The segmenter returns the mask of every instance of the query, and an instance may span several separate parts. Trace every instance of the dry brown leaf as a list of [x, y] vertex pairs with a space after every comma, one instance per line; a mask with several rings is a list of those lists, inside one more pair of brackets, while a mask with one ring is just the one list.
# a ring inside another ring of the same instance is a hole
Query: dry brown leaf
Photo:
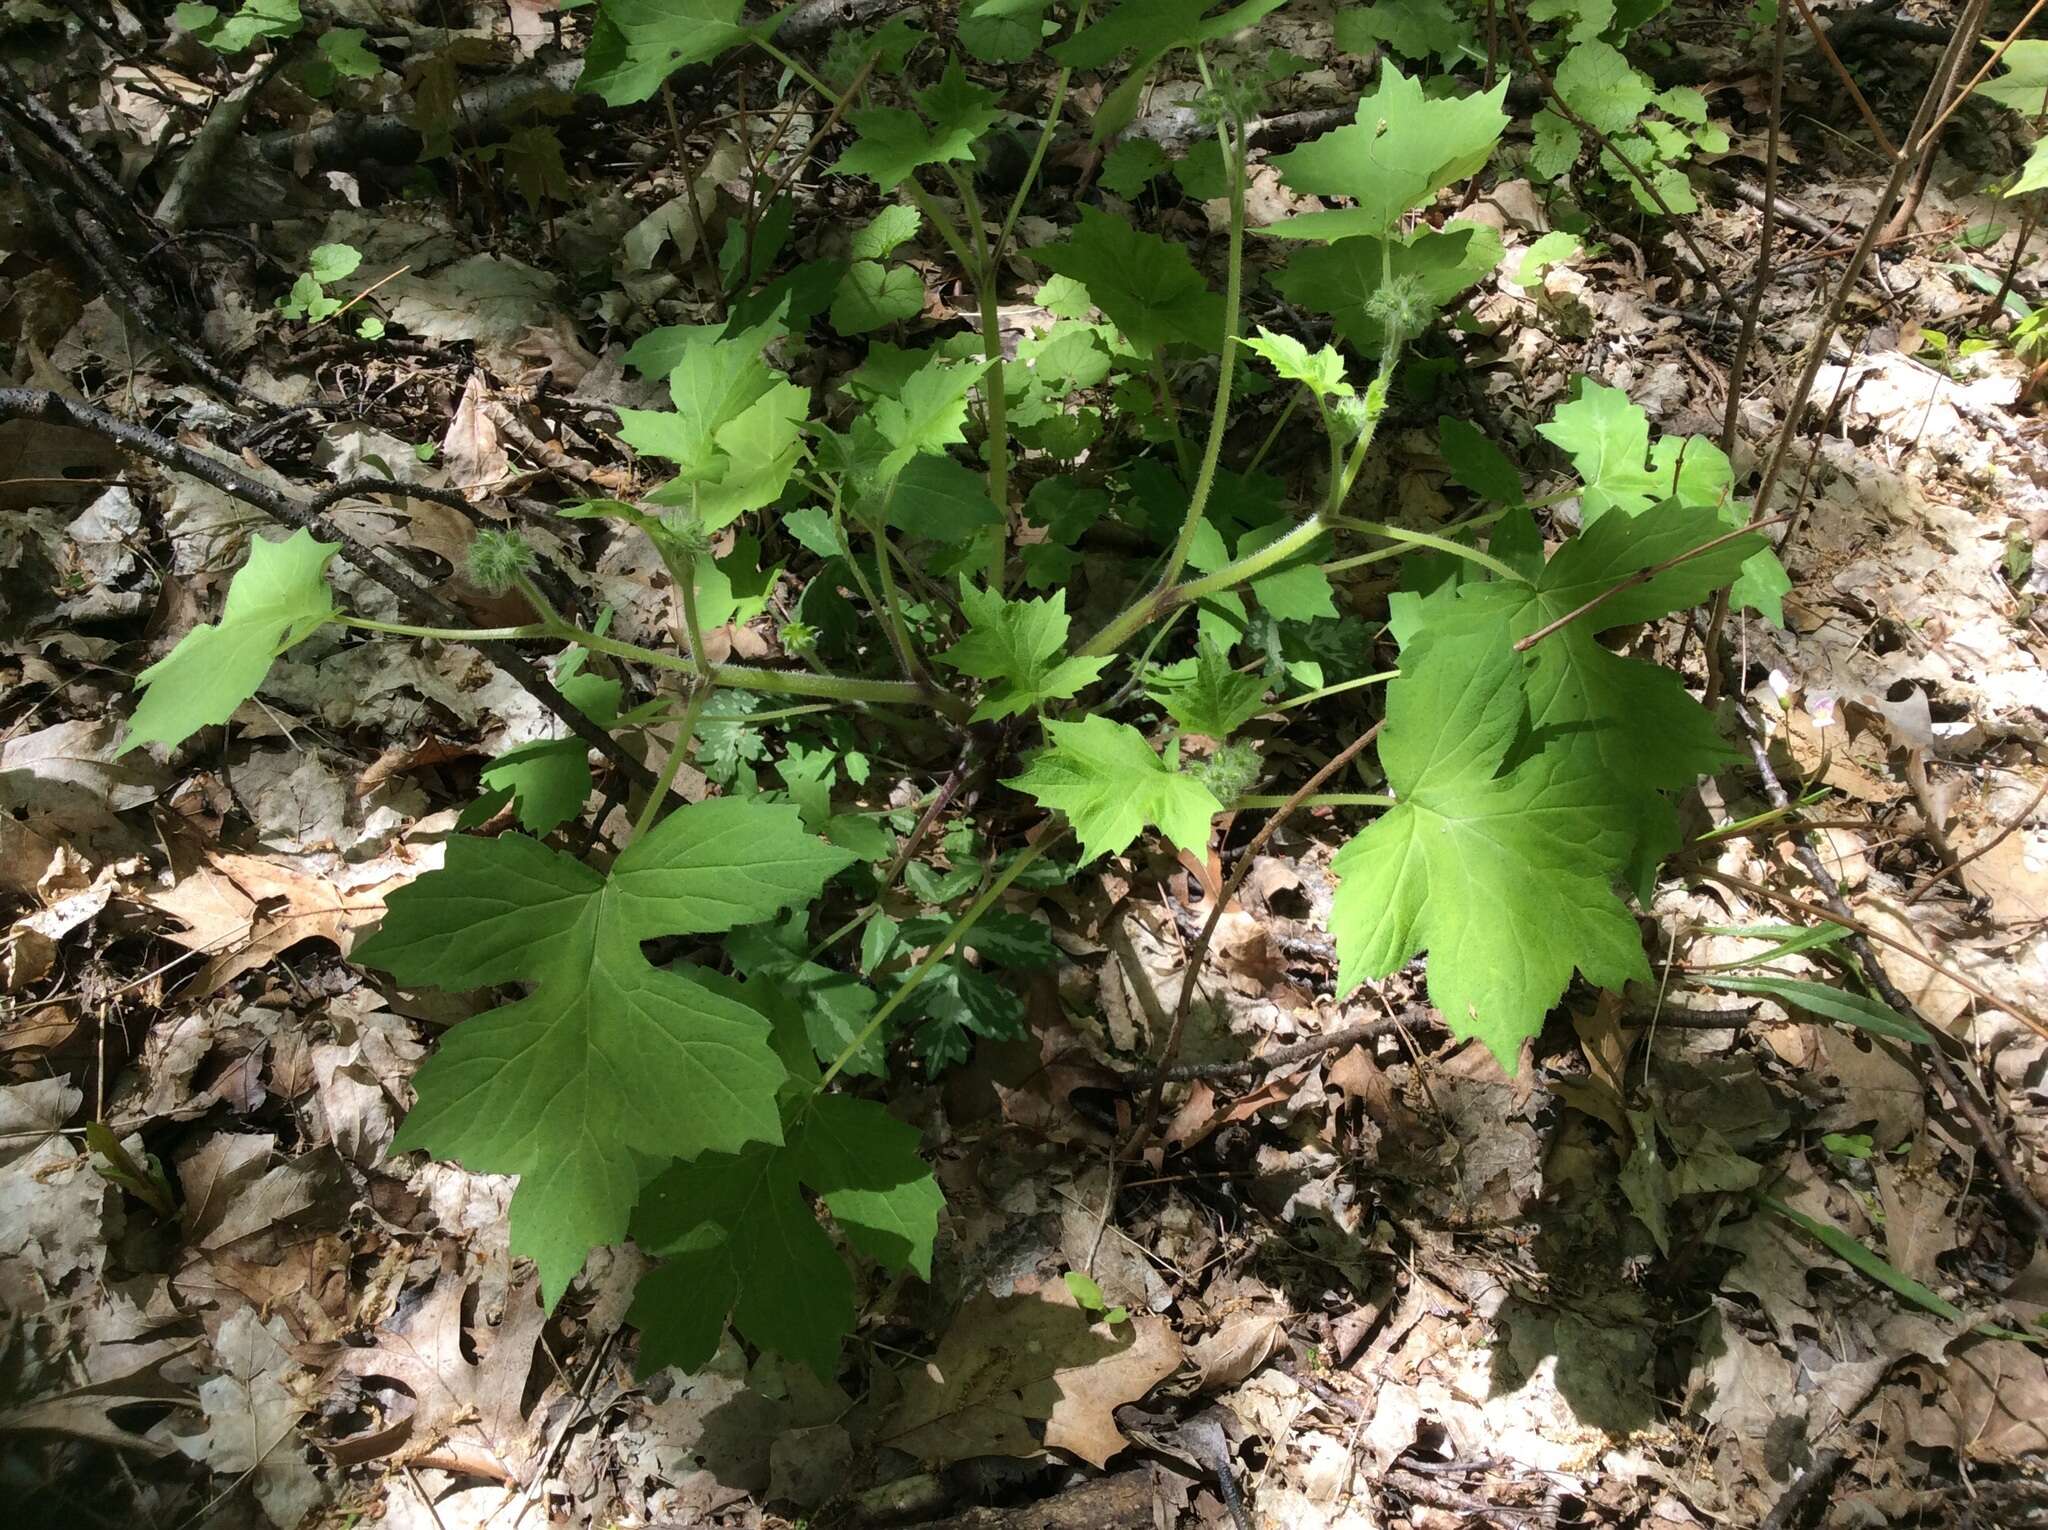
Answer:
[[482, 373], [473, 371], [440, 445], [450, 487], [456, 488], [472, 501], [484, 498], [509, 475], [509, 461], [490, 411]]
[[146, 903], [183, 921], [189, 928], [169, 938], [210, 958], [180, 991], [187, 996], [209, 995], [241, 974], [262, 965], [304, 939], [324, 938], [347, 954], [359, 929], [382, 916], [385, 898], [410, 879], [399, 876], [362, 888], [346, 888], [287, 866], [247, 855], [219, 855], [168, 889], [146, 894]]
[[[462, 1310], [470, 1280], [449, 1254], [430, 1293], [396, 1327], [379, 1333], [375, 1346], [346, 1349], [329, 1364], [324, 1383], [348, 1374], [366, 1383], [391, 1382], [411, 1402], [410, 1410], [369, 1434], [375, 1447], [366, 1447], [362, 1434], [324, 1447], [355, 1461], [400, 1451], [415, 1455], [440, 1442], [452, 1456], [482, 1459], [513, 1479], [537, 1444], [521, 1407], [546, 1315], [537, 1299], [537, 1282], [530, 1279], [507, 1292], [505, 1314], [495, 1330], [479, 1325], [466, 1336]], [[473, 1363], [464, 1350], [471, 1343], [482, 1353]]]
[[883, 1441], [937, 1465], [980, 1455], [1035, 1456], [1042, 1448], [1028, 1426], [1033, 1419], [1046, 1422], [1045, 1444], [1067, 1450], [1099, 1467], [1128, 1444], [1113, 1422], [1113, 1408], [1139, 1399], [1179, 1365], [1183, 1347], [1164, 1321], [1146, 1313], [1114, 1328], [1079, 1310], [1063, 1287], [1003, 1297], [978, 1296], [961, 1310], [929, 1364], [905, 1377], [903, 1399], [885, 1431]]
[[1187, 1357], [1198, 1371], [1201, 1390], [1214, 1390], [1241, 1382], [1267, 1361], [1285, 1341], [1286, 1332], [1282, 1317], [1272, 1312], [1256, 1312], [1237, 1315], [1195, 1345]]

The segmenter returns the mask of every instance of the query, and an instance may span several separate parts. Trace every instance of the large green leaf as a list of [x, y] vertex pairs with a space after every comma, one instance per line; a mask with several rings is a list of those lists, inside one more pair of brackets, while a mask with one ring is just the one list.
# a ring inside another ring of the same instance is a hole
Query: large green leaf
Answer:
[[708, 61], [746, 40], [750, 31], [737, 23], [744, 0], [602, 0], [577, 89], [599, 95], [611, 106], [624, 106], [649, 99], [670, 74], [689, 65]]
[[1122, 0], [1112, 9], [1052, 50], [1055, 60], [1077, 69], [1099, 69], [1127, 51], [1139, 55], [1139, 71], [1174, 47], [1194, 48], [1205, 42], [1219, 40], [1253, 25], [1287, 0], [1243, 0], [1204, 20], [1207, 13], [1217, 8], [1216, 0]]
[[1025, 773], [1004, 783], [1033, 796], [1042, 806], [1067, 814], [1087, 858], [1123, 851], [1147, 825], [1156, 825], [1178, 848], [1199, 856], [1207, 850], [1211, 819], [1223, 808], [1206, 786], [1177, 770], [1178, 745], [1170, 745], [1163, 761], [1136, 729], [1097, 715], [1073, 722], [1049, 721], [1044, 725], [1050, 744], [1035, 755]]
[[2023, 39], [2008, 46], [2001, 58], [2001, 73], [1979, 84], [1974, 92], [2027, 116], [2039, 116], [2048, 112], [2048, 41]]
[[203, 727], [226, 722], [237, 706], [254, 695], [274, 659], [335, 616], [324, 574], [337, 546], [319, 542], [305, 529], [282, 541], [252, 539], [248, 561], [232, 580], [220, 622], [190, 630], [166, 656], [139, 674], [135, 685], [144, 693], [130, 721], [122, 753], [153, 740], [174, 746]]
[[1127, 221], [1084, 207], [1079, 226], [1065, 243], [1031, 249], [1031, 256], [1050, 270], [1084, 284], [1094, 302], [1139, 353], [1148, 355], [1168, 343], [1183, 342], [1213, 351], [1222, 343], [1224, 319], [1222, 298], [1208, 288], [1184, 246], [1135, 229]]
[[1502, 108], [1508, 82], [1504, 77], [1493, 90], [1469, 96], [1425, 97], [1419, 80], [1406, 77], [1390, 60], [1383, 62], [1378, 88], [1359, 102], [1355, 121], [1272, 160], [1287, 185], [1298, 193], [1349, 198], [1354, 204], [1360, 220], [1353, 232], [1384, 236], [1406, 212], [1427, 202], [1438, 191], [1482, 169], [1509, 120]]
[[[1335, 243], [1299, 249], [1271, 280], [1290, 301], [1333, 318], [1338, 334], [1360, 351], [1377, 357], [1385, 350], [1389, 331], [1380, 298], [1391, 278], [1423, 307], [1442, 307], [1493, 269], [1503, 251], [1499, 234], [1486, 226], [1455, 220], [1441, 230], [1425, 228], [1391, 244], [1371, 235], [1338, 237]], [[1293, 224], [1313, 226], [1315, 218], [1347, 219], [1351, 213], [1329, 213], [1296, 219]]]
[[455, 1027], [415, 1077], [418, 1098], [393, 1150], [422, 1148], [476, 1171], [521, 1175], [511, 1212], [511, 1248], [538, 1261], [545, 1301], [556, 1301], [593, 1246], [622, 1239], [647, 1163], [779, 1139], [776, 1091], [785, 1076], [761, 1015], [680, 969], [649, 964], [641, 942], [679, 934], [717, 934], [808, 901], [853, 857], [806, 834], [794, 808], [717, 798], [679, 809], [627, 848], [605, 876], [522, 835], [450, 840], [445, 867], [393, 895], [384, 924], [355, 954], [406, 984], [461, 989], [521, 980], [534, 984], [530, 995]]
[[855, 1249], [889, 1268], [928, 1277], [942, 1195], [917, 1152], [918, 1132], [893, 1119], [878, 1105], [838, 1094], [813, 1098], [793, 1115], [780, 1146], [751, 1146], [736, 1156], [712, 1155], [673, 1167], [649, 1184], [632, 1225], [642, 1247], [666, 1260], [640, 1283], [629, 1319], [642, 1330], [641, 1372], [667, 1365], [694, 1372], [711, 1358], [728, 1315], [747, 1340], [800, 1360], [829, 1378], [853, 1317], [853, 1287], [847, 1269], [802, 1194], [804, 1186], [817, 1193]]
[[1471, 622], [1440, 637], [1418, 637], [1403, 653], [1403, 674], [1389, 686], [1379, 756], [1399, 803], [1341, 849], [1331, 866], [1339, 879], [1330, 919], [1340, 958], [1340, 992], [1393, 973], [1419, 952], [1428, 951], [1428, 993], [1456, 1035], [1482, 1040], [1509, 1070], [1576, 970], [1608, 988], [1649, 976], [1638, 930], [1614, 888], [1629, 836], [1619, 811], [1618, 784], [1592, 771], [1570, 749], [1549, 746], [1503, 769], [1526, 724], [1523, 671], [1504, 622]]
[[941, 79], [916, 95], [917, 111], [891, 107], [864, 108], [848, 114], [859, 139], [831, 168], [841, 175], [868, 175], [884, 192], [894, 189], [923, 165], [952, 163], [972, 159], [974, 142], [992, 126], [999, 112], [996, 95], [969, 81], [956, 60]]

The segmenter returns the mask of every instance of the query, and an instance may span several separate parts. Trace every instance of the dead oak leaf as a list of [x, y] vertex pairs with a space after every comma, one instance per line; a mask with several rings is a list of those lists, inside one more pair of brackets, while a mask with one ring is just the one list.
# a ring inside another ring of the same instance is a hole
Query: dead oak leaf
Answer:
[[1112, 1419], [1115, 1407], [1140, 1399], [1181, 1364], [1182, 1345], [1165, 1321], [1146, 1313], [1112, 1327], [1077, 1309], [1062, 1286], [1047, 1291], [976, 1297], [961, 1310], [929, 1364], [905, 1378], [903, 1400], [885, 1432], [884, 1441], [937, 1465], [981, 1455], [1036, 1456], [1042, 1447], [1028, 1425], [1044, 1421], [1044, 1446], [1066, 1450], [1100, 1468], [1128, 1444]]
[[411, 878], [397, 875], [367, 886], [349, 887], [280, 862], [233, 854], [216, 856], [169, 888], [145, 893], [145, 903], [182, 921], [188, 928], [169, 938], [210, 958], [182, 989], [184, 996], [202, 998], [306, 939], [325, 938], [347, 956], [358, 930], [382, 917], [386, 897]]

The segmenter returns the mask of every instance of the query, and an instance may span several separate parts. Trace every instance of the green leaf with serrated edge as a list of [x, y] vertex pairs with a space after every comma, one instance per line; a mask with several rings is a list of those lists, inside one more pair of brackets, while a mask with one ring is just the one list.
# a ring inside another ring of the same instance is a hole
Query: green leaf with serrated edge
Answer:
[[[1618, 593], [1569, 626], [1540, 642], [1525, 655], [1528, 718], [1545, 752], [1613, 783], [1618, 826], [1627, 833], [1626, 868], [1632, 886], [1648, 888], [1657, 865], [1679, 842], [1675, 811], [1667, 793], [1682, 789], [1735, 756], [1715, 729], [1712, 715], [1687, 694], [1679, 677], [1664, 668], [1618, 655], [1594, 640], [1597, 631], [1649, 621], [1697, 604], [1728, 583], [1762, 540], [1755, 536], [1737, 539]], [[1564, 544], [1531, 584], [1468, 584], [1425, 617], [1424, 634], [1506, 623], [1511, 639], [1521, 639], [1574, 612], [1639, 573], [1712, 541], [1723, 529], [1713, 508], [1670, 502], [1639, 518], [1611, 515]], [[1517, 511], [1501, 527], [1527, 516]]]
[[1576, 235], [1559, 229], [1541, 235], [1524, 252], [1512, 279], [1526, 289], [1542, 285], [1544, 275], [1551, 266], [1563, 263], [1577, 254], [1583, 246], [1583, 241]]
[[938, 1220], [945, 1199], [918, 1152], [918, 1131], [888, 1115], [879, 1105], [841, 1095], [825, 1095], [814, 1101], [793, 1147], [799, 1179], [820, 1195], [854, 1247], [889, 1270], [913, 1270], [928, 1281]]
[[2035, 142], [2017, 178], [2002, 194], [2007, 197], [2013, 197], [2048, 188], [2048, 135]]
[[1239, 342], [1271, 364], [1282, 379], [1307, 387], [1317, 398], [1350, 397], [1356, 392], [1346, 377], [1346, 364], [1334, 347], [1325, 346], [1312, 353], [1300, 340], [1262, 328], [1256, 334]]
[[366, 48], [368, 33], [362, 29], [339, 27], [323, 33], [318, 40], [317, 48], [339, 75], [352, 78], [373, 78], [383, 72], [383, 66]]
[[893, 190], [923, 165], [953, 163], [972, 159], [973, 144], [991, 127], [999, 114], [997, 96], [969, 80], [956, 60], [941, 79], [916, 95], [918, 111], [889, 107], [864, 108], [850, 113], [848, 119], [859, 139], [831, 168], [840, 175], [866, 175], [885, 192]]
[[597, 95], [614, 108], [647, 100], [673, 72], [690, 65], [706, 62], [746, 40], [751, 33], [738, 23], [744, 0], [603, 0], [576, 89]]
[[1265, 709], [1266, 682], [1260, 674], [1239, 674], [1230, 665], [1227, 654], [1214, 643], [1202, 643], [1187, 679], [1169, 683], [1156, 672], [1146, 683], [1146, 693], [1165, 708], [1184, 731], [1221, 740], [1229, 738], [1238, 728]]
[[[1301, 622], [1338, 616], [1330, 578], [1317, 564], [1328, 555], [1328, 538], [1320, 538], [1291, 561], [1250, 581], [1249, 588], [1263, 610], [1277, 620]], [[1283, 522], [1246, 532], [1239, 540], [1237, 555], [1243, 559], [1289, 531]]]
[[1508, 82], [1503, 78], [1492, 91], [1465, 97], [1425, 98], [1420, 84], [1386, 60], [1375, 92], [1360, 99], [1355, 121], [1272, 160], [1287, 187], [1301, 194], [1348, 197], [1355, 205], [1363, 226], [1354, 231], [1384, 236], [1408, 210], [1424, 205], [1439, 190], [1482, 169], [1509, 120], [1501, 108]]
[[316, 280], [324, 285], [343, 280], [354, 273], [361, 265], [362, 257], [359, 249], [344, 243], [332, 243], [316, 247], [309, 256], [307, 270]]
[[841, 335], [859, 335], [917, 316], [924, 307], [924, 286], [918, 274], [907, 266], [890, 267], [873, 260], [857, 260], [847, 269], [832, 303], [828, 318], [834, 330]]
[[1022, 714], [1048, 701], [1070, 697], [1098, 678], [1109, 657], [1057, 658], [1066, 649], [1070, 624], [1063, 592], [1055, 597], [1009, 601], [994, 591], [980, 590], [962, 582], [961, 606], [971, 628], [966, 636], [938, 658], [950, 668], [995, 683], [970, 720], [981, 721]]
[[1207, 850], [1211, 820], [1223, 807], [1204, 785], [1177, 771], [1178, 748], [1170, 744], [1163, 760], [1136, 729], [1097, 715], [1072, 722], [1048, 721], [1044, 725], [1050, 744], [1033, 757], [1025, 773], [1004, 783], [1031, 796], [1043, 807], [1063, 812], [1071, 822], [1086, 858], [1123, 852], [1147, 825], [1157, 826], [1178, 848], [1199, 856]]
[[1649, 426], [1646, 414], [1631, 402], [1624, 391], [1581, 378], [1576, 398], [1557, 407], [1550, 422], [1537, 426], [1538, 432], [1568, 454], [1585, 487], [1582, 497], [1582, 515], [1590, 524], [1611, 507], [1636, 513], [1660, 498], [1658, 480], [1648, 469]]
[[1546, 746], [1505, 773], [1501, 767], [1524, 730], [1523, 670], [1503, 622], [1477, 623], [1434, 639], [1426, 632], [1403, 651], [1403, 674], [1389, 686], [1379, 757], [1399, 803], [1346, 845], [1331, 864], [1339, 880], [1329, 919], [1340, 957], [1339, 990], [1348, 994], [1364, 979], [1385, 977], [1426, 949], [1429, 996], [1457, 1036], [1481, 1039], [1509, 1071], [1576, 969], [1598, 985], [1614, 988], [1649, 974], [1636, 925], [1613, 888], [1628, 841], [1613, 783], [1585, 769], [1577, 758]]
[[948, 364], [935, 357], [905, 381], [897, 397], [878, 400], [870, 414], [874, 424], [891, 449], [878, 464], [878, 476], [884, 480], [894, 479], [917, 455], [943, 452], [946, 447], [964, 441], [968, 393], [980, 369], [964, 365]]
[[1484, 500], [1511, 506], [1521, 503], [1523, 496], [1520, 473], [1505, 455], [1479, 430], [1468, 422], [1442, 415], [1439, 419], [1439, 448], [1455, 481]]
[[1559, 96], [1575, 115], [1599, 131], [1612, 135], [1632, 127], [1656, 94], [1648, 79], [1633, 67], [1617, 49], [1604, 41], [1590, 40], [1576, 44], [1558, 67], [1554, 82]]
[[579, 815], [593, 786], [588, 760], [588, 746], [579, 738], [538, 740], [516, 748], [496, 757], [481, 775], [482, 785], [491, 791], [509, 793], [522, 828], [532, 835], [544, 835]]
[[893, 254], [897, 248], [917, 235], [922, 223], [921, 215], [916, 208], [907, 204], [897, 203], [885, 207], [853, 237], [849, 252], [855, 261], [880, 261]]
[[635, 1237], [665, 1263], [641, 1281], [629, 1319], [642, 1330], [641, 1373], [666, 1364], [696, 1371], [712, 1356], [728, 1312], [742, 1337], [806, 1363], [819, 1375], [830, 1377], [854, 1315], [851, 1276], [801, 1193], [804, 1186], [817, 1193], [856, 1249], [889, 1268], [928, 1275], [942, 1195], [916, 1151], [918, 1134], [870, 1102], [832, 1095], [815, 1098], [789, 1122], [785, 1144], [675, 1165], [650, 1183], [634, 1220]]
[[1148, 138], [1133, 136], [1121, 140], [1104, 159], [1097, 178], [1106, 189], [1127, 199], [1136, 197], [1148, 182], [1168, 169], [1169, 160], [1158, 144]]
[[1051, 0], [962, 0], [957, 20], [957, 34], [963, 46], [976, 58], [989, 63], [1020, 63], [1038, 51], [1045, 31], [1044, 15]]
[[1384, 287], [1389, 270], [1396, 279], [1412, 279], [1421, 300], [1441, 307], [1487, 274], [1499, 260], [1502, 247], [1497, 231], [1455, 219], [1444, 230], [1424, 229], [1389, 247], [1374, 237], [1344, 237], [1329, 245], [1305, 247], [1290, 255], [1287, 266], [1272, 276], [1273, 285], [1298, 306], [1333, 317], [1338, 334], [1364, 354], [1379, 356], [1385, 349], [1387, 330], [1372, 301]]
[[1215, 0], [1125, 0], [1051, 51], [1060, 64], [1079, 69], [1097, 69], [1129, 50], [1149, 62], [1172, 48], [1191, 48], [1241, 32], [1284, 4], [1287, 0], [1247, 0], [1207, 17], [1216, 7]]
[[768, 335], [761, 329], [730, 339], [700, 332], [681, 336], [668, 376], [674, 413], [621, 409], [619, 438], [634, 449], [675, 463], [685, 478], [714, 478], [720, 466], [716, 432], [736, 419], [771, 390], [779, 380], [761, 354]]
[[1002, 516], [988, 495], [985, 478], [945, 456], [936, 454], [917, 457], [901, 471], [887, 497], [887, 523], [902, 531], [948, 545], [962, 545], [981, 529], [1002, 524]]
[[640, 943], [666, 935], [721, 933], [808, 901], [853, 858], [805, 834], [793, 808], [715, 798], [678, 809], [627, 848], [606, 877], [521, 835], [449, 841], [446, 866], [392, 895], [384, 924], [354, 954], [405, 984], [460, 989], [518, 980], [534, 983], [531, 995], [455, 1027], [415, 1077], [418, 1102], [401, 1129], [393, 1151], [423, 1148], [477, 1171], [521, 1175], [511, 1210], [511, 1247], [540, 1265], [544, 1299], [552, 1307], [592, 1247], [623, 1237], [645, 1158], [686, 1157], [779, 1136], [774, 1096], [784, 1076], [760, 1015], [680, 971], [649, 965]]
[[[1715, 507], [1723, 526], [1731, 530], [1747, 521], [1747, 509], [1730, 497], [1734, 474], [1726, 454], [1708, 438], [1663, 436], [1650, 446], [1648, 416], [1621, 391], [1581, 378], [1576, 399], [1558, 408], [1551, 422], [1537, 429], [1569, 454], [1585, 486], [1581, 499], [1582, 517], [1589, 525], [1613, 509], [1637, 516], [1668, 496], [1686, 504]], [[1754, 609], [1776, 625], [1783, 626], [1782, 599], [1792, 586], [1775, 552], [1764, 546], [1750, 556], [1729, 592], [1736, 609]]]
[[243, 0], [243, 4], [235, 14], [222, 20], [205, 37], [206, 44], [221, 52], [230, 54], [241, 53], [263, 38], [283, 38], [295, 36], [304, 24], [299, 0]]
[[1363, 55], [1372, 53], [1378, 42], [1405, 58], [1419, 62], [1435, 57], [1450, 63], [1475, 46], [1475, 32], [1469, 19], [1452, 13], [1442, 0], [1378, 0], [1374, 4], [1345, 6], [1335, 17], [1336, 44], [1346, 52]]
[[1562, 180], [1575, 164], [1583, 146], [1578, 127], [1559, 113], [1544, 107], [1531, 118], [1532, 144], [1529, 168], [1533, 176], [1544, 182]]
[[1184, 245], [1136, 230], [1128, 223], [1092, 208], [1083, 208], [1078, 228], [1065, 243], [1034, 248], [1026, 253], [1050, 270], [1084, 284], [1092, 300], [1142, 356], [1164, 346], [1178, 341], [1213, 350], [1222, 341], [1223, 299], [1208, 288]]
[[2039, 116], [2048, 111], [2048, 41], [2022, 39], [2009, 44], [2000, 58], [2001, 72], [1977, 85], [1973, 92], [2027, 116]]
[[249, 559], [231, 583], [220, 621], [190, 630], [170, 653], [138, 675], [134, 684], [143, 694], [129, 722], [121, 753], [153, 741], [175, 746], [203, 727], [225, 723], [237, 707], [256, 693], [274, 660], [336, 615], [324, 574], [337, 546], [316, 541], [308, 530], [300, 530], [281, 542], [252, 538]]

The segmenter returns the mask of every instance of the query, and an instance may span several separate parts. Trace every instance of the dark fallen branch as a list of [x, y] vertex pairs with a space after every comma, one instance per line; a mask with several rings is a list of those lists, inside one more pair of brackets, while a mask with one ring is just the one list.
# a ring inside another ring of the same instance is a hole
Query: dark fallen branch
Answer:
[[[369, 547], [328, 522], [320, 511], [350, 496], [394, 492], [448, 503], [448, 493], [380, 478], [356, 478], [332, 486], [311, 502], [303, 502], [248, 475], [231, 464], [98, 409], [46, 389], [0, 388], [0, 422], [20, 418], [94, 433], [130, 453], [198, 479], [288, 525], [309, 530], [322, 539], [339, 544], [344, 559], [393, 595], [412, 619], [439, 626], [472, 626], [466, 616], [383, 550]], [[618, 770], [644, 789], [654, 786], [652, 774], [562, 695], [540, 667], [506, 641], [477, 644], [583, 741], [604, 753]]]
[[[365, 161], [405, 166], [419, 160], [424, 140], [410, 113], [338, 113], [311, 130], [273, 132], [255, 140], [255, 151], [268, 163], [287, 168], [330, 168]], [[569, 96], [576, 108], [595, 111], [602, 104], [597, 97], [573, 94], [584, 63], [580, 55], [551, 60], [480, 84], [458, 96], [452, 112], [457, 142], [466, 145], [489, 143], [505, 136], [520, 118], [543, 103]], [[812, 0], [791, 10], [775, 33], [775, 41], [785, 48], [807, 46], [843, 28], [858, 27], [908, 7], [910, 0]], [[721, 64], [679, 70], [671, 79], [671, 89], [688, 90], [713, 81]]]

